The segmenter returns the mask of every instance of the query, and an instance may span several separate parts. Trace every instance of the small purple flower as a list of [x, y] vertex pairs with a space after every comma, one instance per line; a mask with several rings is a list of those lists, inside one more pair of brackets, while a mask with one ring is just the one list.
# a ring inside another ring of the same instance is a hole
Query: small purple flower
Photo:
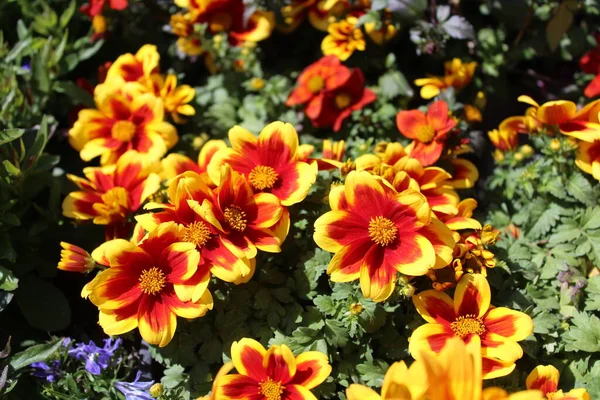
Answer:
[[34, 370], [31, 374], [36, 377], [45, 379], [49, 382], [54, 382], [60, 373], [60, 360], [55, 360], [49, 365], [44, 362], [35, 362], [30, 365]]
[[69, 355], [81, 361], [85, 361], [85, 367], [88, 372], [94, 375], [100, 375], [101, 371], [109, 366], [115, 352], [119, 347], [122, 342], [121, 338], [114, 340], [110, 338], [104, 340], [104, 347], [100, 348], [92, 341], [87, 344], [79, 343], [68, 351]]
[[116, 389], [117, 389], [125, 395], [126, 400], [152, 400], [153, 398], [149, 392], [150, 387], [154, 384], [154, 381], [139, 381], [142, 374], [142, 372], [138, 370], [135, 380], [132, 382], [115, 382], [114, 385]]

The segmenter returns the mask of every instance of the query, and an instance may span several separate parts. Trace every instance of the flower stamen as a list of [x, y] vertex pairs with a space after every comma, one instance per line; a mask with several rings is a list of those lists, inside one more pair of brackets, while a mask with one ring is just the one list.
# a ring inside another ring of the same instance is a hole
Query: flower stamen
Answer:
[[451, 328], [455, 335], [464, 338], [470, 334], [483, 335], [486, 331], [485, 325], [481, 319], [472, 314], [467, 314], [469, 315], [460, 316], [453, 322], [451, 324]]
[[390, 220], [382, 216], [378, 216], [374, 218], [371, 218], [368, 229], [369, 235], [374, 242], [382, 246], [387, 246], [393, 242], [396, 239], [398, 230], [395, 224]]
[[199, 221], [193, 223], [188, 226], [183, 236], [183, 240], [190, 243], [194, 243], [198, 247], [204, 246], [211, 236], [211, 232], [207, 225], [203, 221]]
[[416, 137], [418, 141], [425, 143], [430, 143], [435, 137], [436, 130], [430, 125], [423, 125], [417, 128]]
[[128, 142], [132, 140], [136, 133], [136, 125], [130, 121], [124, 120], [120, 120], [113, 125], [111, 129], [111, 134], [112, 138], [122, 142]]
[[248, 179], [250, 183], [255, 189], [259, 190], [272, 189], [279, 177], [278, 173], [272, 167], [263, 165], [258, 165], [252, 169], [248, 176]]
[[282, 386], [281, 383], [273, 380], [269, 377], [266, 381], [261, 381], [259, 385], [260, 389], [258, 395], [262, 394], [267, 400], [281, 400], [282, 396], [285, 386]]
[[164, 287], [166, 283], [166, 278], [164, 274], [160, 269], [156, 267], [151, 267], [153, 268], [143, 270], [139, 278], [139, 287], [141, 291], [145, 294], [153, 295], [159, 293]]
[[246, 214], [239, 206], [231, 205], [225, 209], [224, 214], [225, 219], [230, 228], [239, 232], [241, 232], [245, 230], [247, 226]]

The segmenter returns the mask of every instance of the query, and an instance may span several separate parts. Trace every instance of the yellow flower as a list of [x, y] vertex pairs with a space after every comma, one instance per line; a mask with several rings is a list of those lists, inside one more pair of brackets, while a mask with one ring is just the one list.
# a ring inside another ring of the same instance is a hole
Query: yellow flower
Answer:
[[527, 389], [539, 389], [548, 400], [590, 400], [590, 396], [585, 388], [574, 389], [565, 394], [562, 390], [558, 390], [558, 384], [560, 376], [559, 372], [553, 365], [539, 365], [528, 375], [526, 382]]
[[468, 122], [472, 123], [481, 122], [482, 120], [482, 115], [480, 110], [476, 107], [472, 105], [466, 105], [464, 106], [464, 110], [465, 118]]
[[415, 84], [421, 87], [420, 93], [422, 98], [426, 99], [430, 99], [438, 95], [441, 90], [451, 87], [458, 89], [462, 89], [470, 83], [474, 75], [475, 70], [477, 66], [476, 62], [463, 63], [461, 59], [455, 58], [451, 61], [447, 61], [445, 64], [445, 75], [442, 77], [434, 76], [427, 78], [423, 78], [415, 80]]
[[413, 400], [422, 399], [428, 387], [427, 377], [424, 364], [420, 362], [414, 362], [409, 369], [402, 360], [391, 365], [385, 375], [380, 395], [373, 390], [365, 386], [357, 384], [353, 384], [346, 390], [347, 400]]
[[324, 55], [334, 55], [343, 61], [348, 59], [355, 51], [364, 51], [366, 43], [361, 29], [356, 27], [358, 20], [356, 17], [350, 16], [345, 19], [331, 24], [328, 26], [328, 35], [322, 40], [321, 48]]
[[250, 87], [253, 89], [258, 91], [263, 89], [265, 85], [265, 83], [264, 79], [257, 77], [255, 77], [250, 80]]
[[194, 107], [188, 104], [195, 97], [195, 91], [190, 85], [183, 85], [177, 86], [177, 78], [175, 75], [169, 74], [164, 78], [159, 74], [156, 74], [151, 77], [155, 85], [156, 95], [163, 100], [165, 111], [169, 113], [173, 119], [174, 122], [180, 124], [186, 121], [180, 116], [191, 116], [195, 115], [195, 111]]
[[378, 29], [376, 28], [377, 24], [374, 22], [368, 22], [364, 24], [365, 28], [365, 31], [372, 41], [376, 43], [377, 45], [382, 46], [392, 39], [397, 33], [396, 27], [388, 21], [383, 21], [382, 26]]

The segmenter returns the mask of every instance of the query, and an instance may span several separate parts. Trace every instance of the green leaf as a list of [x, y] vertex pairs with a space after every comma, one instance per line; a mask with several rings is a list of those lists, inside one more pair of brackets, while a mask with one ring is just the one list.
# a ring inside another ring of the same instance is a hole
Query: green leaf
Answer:
[[68, 300], [62, 292], [52, 284], [29, 273], [20, 279], [20, 288], [17, 292], [16, 300], [19, 305], [24, 316], [31, 325], [36, 328], [45, 331], [56, 331], [64, 329], [69, 325], [71, 317], [71, 312]]
[[600, 319], [595, 315], [588, 313], [575, 311], [573, 315], [572, 324], [568, 331], [563, 336], [563, 338], [566, 343], [565, 349], [568, 351], [582, 351], [591, 353], [600, 351]]
[[32, 43], [32, 38], [26, 38], [26, 39], [19, 41], [4, 58], [4, 62], [8, 63], [14, 61], [17, 57], [21, 56], [21, 54], [25, 49], [30, 48], [30, 47]]
[[589, 206], [592, 206], [596, 204], [596, 199], [595, 199], [591, 185], [588, 179], [580, 173], [576, 172], [570, 178], [566, 187], [567, 192], [573, 197], [583, 203]]
[[17, 254], [12, 244], [9, 234], [3, 231], [0, 235], [0, 259], [5, 259], [12, 263], [16, 261]]
[[408, 82], [404, 76], [400, 71], [391, 71], [379, 77], [378, 85], [383, 96], [389, 99], [394, 98], [398, 96], [405, 96], [410, 97], [414, 94], [413, 90]]
[[588, 278], [586, 289], [585, 287], [585, 292], [587, 296], [585, 303], [585, 310], [590, 311], [600, 311], [600, 275], [598, 275], [589, 279]]
[[64, 339], [60, 338], [48, 343], [32, 346], [23, 351], [12, 356], [9, 364], [14, 370], [18, 370], [27, 366], [35, 362], [39, 362], [47, 360], [50, 357], [61, 347]]
[[94, 101], [92, 95], [71, 81], [61, 81], [55, 83], [55, 91], [62, 93], [69, 97], [72, 100], [74, 104], [81, 104], [88, 108], [94, 108]]
[[161, 382], [166, 388], [171, 389], [176, 387], [187, 379], [184, 373], [185, 369], [181, 365], [175, 364], [168, 368], [164, 371], [164, 375], [161, 379]]
[[46, 145], [48, 138], [48, 125], [47, 116], [43, 116], [40, 126], [33, 144], [27, 151], [26, 159], [33, 158], [36, 160], [40, 157]]
[[7, 291], [13, 291], [18, 288], [18, 280], [11, 271], [7, 269], [0, 266], [0, 289]]
[[382, 360], [374, 360], [373, 362], [369, 362], [357, 365], [356, 369], [360, 374], [362, 382], [366, 385], [372, 387], [382, 387], [383, 379], [387, 370], [389, 366], [387, 363]]
[[556, 224], [560, 218], [563, 211], [562, 207], [560, 207], [554, 204], [550, 204], [550, 205], [539, 217], [527, 234], [527, 237], [531, 239], [538, 239], [542, 237], [552, 229]]
[[75, 0], [71, 0], [71, 1], [68, 8], [62, 13], [60, 17], [59, 22], [61, 28], [65, 28], [66, 27], [73, 16], [76, 9], [76, 2]]
[[2, 145], [10, 142], [19, 138], [23, 135], [25, 131], [22, 129], [3, 129], [5, 130], [0, 130], [0, 145]]
[[324, 332], [324, 336], [329, 345], [339, 347], [345, 346], [348, 340], [348, 334], [345, 326], [340, 321], [327, 319], [325, 322]]

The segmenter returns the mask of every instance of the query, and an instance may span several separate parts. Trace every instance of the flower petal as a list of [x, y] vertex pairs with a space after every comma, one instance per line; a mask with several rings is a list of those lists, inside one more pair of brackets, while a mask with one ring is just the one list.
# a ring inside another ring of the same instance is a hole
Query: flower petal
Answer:
[[419, 314], [428, 322], [442, 324], [449, 324], [456, 319], [456, 315], [454, 311], [453, 300], [446, 293], [436, 290], [427, 290], [417, 294], [412, 297], [413, 302]]
[[329, 363], [329, 359], [327, 355], [318, 351], [310, 351], [302, 353], [296, 357], [296, 373], [291, 382], [289, 383], [303, 386], [309, 389], [311, 389], [319, 385], [325, 381], [332, 371], [332, 367]]
[[294, 355], [287, 345], [272, 345], [266, 353], [263, 361], [263, 365], [267, 374], [272, 380], [280, 382], [284, 385], [291, 381], [296, 373], [296, 360]]
[[338, 251], [336, 253], [328, 265], [327, 272], [330, 275], [333, 282], [348, 282], [359, 279], [361, 267], [365, 256], [373, 245], [373, 243], [369, 240], [360, 239], [349, 244]]
[[457, 316], [474, 315], [478, 318], [482, 317], [488, 310], [490, 305], [491, 295], [490, 287], [485, 277], [480, 274], [465, 274], [458, 283], [456, 289], [454, 296], [454, 309]]
[[483, 318], [483, 321], [488, 331], [499, 335], [513, 341], [519, 341], [523, 340], [533, 333], [533, 321], [527, 314], [504, 307], [492, 308]]
[[540, 389], [544, 395], [556, 392], [558, 388], [559, 377], [560, 375], [558, 370], [553, 365], [539, 365], [529, 374], [526, 380], [526, 385], [527, 389]]
[[409, 352], [414, 358], [418, 360], [422, 358], [422, 353], [439, 353], [450, 339], [454, 337], [454, 334], [450, 328], [436, 323], [427, 323], [414, 330], [410, 338], [409, 345]]
[[231, 358], [237, 371], [241, 374], [249, 377], [259, 382], [267, 379], [267, 374], [263, 362], [267, 353], [264, 347], [260, 343], [253, 339], [247, 338], [242, 338], [242, 339], [232, 344], [231, 351]]
[[177, 326], [177, 319], [175, 313], [172, 312], [168, 306], [163, 300], [161, 296], [152, 296], [146, 295], [141, 298], [138, 314], [138, 326], [140, 334], [144, 340], [150, 344], [157, 345], [162, 348], [169, 343], [173, 337]]

